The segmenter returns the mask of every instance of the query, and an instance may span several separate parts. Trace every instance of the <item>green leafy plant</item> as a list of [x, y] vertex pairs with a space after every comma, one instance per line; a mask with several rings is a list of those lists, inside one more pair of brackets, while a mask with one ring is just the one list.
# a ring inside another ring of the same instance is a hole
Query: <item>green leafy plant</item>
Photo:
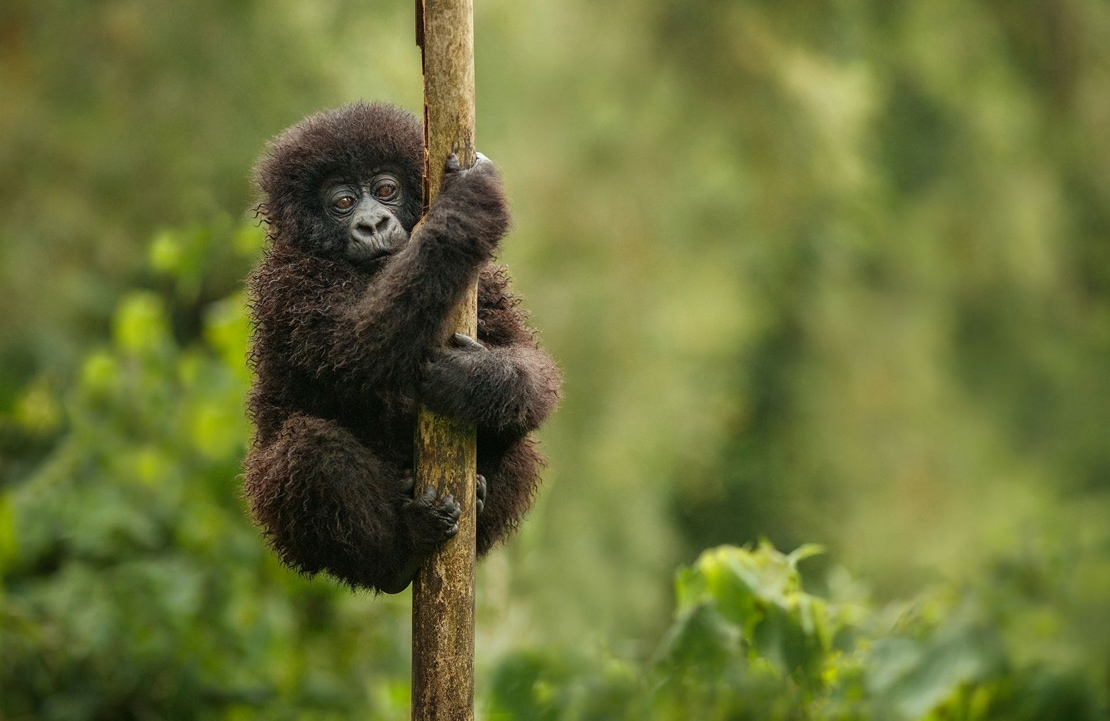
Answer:
[[[198, 268], [219, 256], [245, 265], [261, 245], [261, 230], [250, 226], [161, 235], [152, 250], [155, 279], [166, 291], [135, 290], [122, 297], [113, 317], [111, 343], [88, 354], [73, 388], [56, 398], [40, 385], [32, 385], [13, 420], [26, 434], [53, 432], [56, 444], [35, 472], [0, 491], [0, 719], [224, 719], [349, 718], [352, 713], [390, 717], [406, 704], [406, 641], [398, 603], [353, 596], [325, 582], [307, 583], [276, 564], [248, 520], [237, 489], [248, 429], [242, 405], [248, 382], [245, 360], [248, 326], [242, 293], [206, 303]], [[190, 338], [188, 325], [194, 316], [200, 325]]]
[[1106, 719], [1097, 691], [1081, 675], [1016, 664], [992, 610], [975, 590], [936, 589], [908, 602], [875, 608], [842, 569], [830, 578], [830, 599], [807, 593], [797, 563], [821, 551], [811, 544], [786, 555], [764, 542], [754, 549], [723, 546], [704, 552], [693, 566], [680, 570], [676, 577], [677, 615], [651, 662], [636, 671], [627, 664], [521, 654], [505, 659], [492, 687], [493, 718], [624, 719], [786, 720], [791, 719], [913, 721], [1012, 719]]

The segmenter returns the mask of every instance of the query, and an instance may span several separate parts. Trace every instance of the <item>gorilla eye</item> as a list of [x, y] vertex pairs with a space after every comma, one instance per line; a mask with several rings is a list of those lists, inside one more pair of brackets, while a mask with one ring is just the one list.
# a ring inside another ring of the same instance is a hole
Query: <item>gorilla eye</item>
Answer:
[[391, 180], [383, 180], [373, 187], [373, 194], [378, 200], [385, 201], [389, 201], [395, 199], [399, 193], [399, 188], [397, 184]]
[[333, 204], [338, 210], [345, 211], [351, 209], [355, 204], [355, 199], [349, 195], [345, 195], [335, 200]]

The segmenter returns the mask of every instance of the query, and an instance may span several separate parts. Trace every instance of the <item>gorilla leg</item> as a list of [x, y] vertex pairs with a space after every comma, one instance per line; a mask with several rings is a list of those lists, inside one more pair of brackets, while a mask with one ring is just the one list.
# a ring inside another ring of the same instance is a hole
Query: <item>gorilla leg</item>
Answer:
[[286, 420], [276, 438], [268, 446], [253, 449], [247, 459], [245, 491], [255, 518], [263, 527], [271, 545], [286, 564], [309, 575], [324, 571], [352, 585], [394, 593], [405, 589], [427, 554], [438, 544], [457, 533], [458, 507], [450, 496], [439, 498], [432, 491], [413, 498], [411, 473], [381, 460], [345, 429], [334, 422], [296, 413]]
[[[514, 530], [531, 505], [534, 494], [539, 482], [539, 475], [543, 462], [531, 439], [526, 437], [511, 443], [504, 451], [483, 457], [480, 450], [478, 472], [486, 477], [486, 493], [482, 512], [478, 515], [477, 532], [477, 553], [482, 556], [495, 544]], [[483, 449], [483, 440], [479, 438], [479, 449]]]

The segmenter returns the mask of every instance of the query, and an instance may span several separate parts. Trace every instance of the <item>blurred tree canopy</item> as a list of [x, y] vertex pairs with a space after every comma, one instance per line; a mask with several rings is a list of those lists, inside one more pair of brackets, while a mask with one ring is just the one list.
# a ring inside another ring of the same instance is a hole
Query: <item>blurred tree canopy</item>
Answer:
[[[14, 0], [0, 8], [0, 152], [0, 207], [6, 220], [0, 231], [0, 317], [6, 331], [0, 345], [0, 397], [10, 398], [20, 379], [40, 369], [71, 370], [82, 348], [103, 334], [116, 297], [142, 269], [143, 250], [152, 231], [204, 223], [221, 216], [240, 217], [252, 204], [251, 167], [267, 138], [305, 114], [348, 93], [398, 94], [386, 87], [413, 85], [404, 100], [419, 99], [419, 66], [411, 67], [411, 30], [398, 6], [351, 23], [352, 2], [311, 9], [293, 2], [189, 3], [123, 1], [91, 4], [52, 0], [33, 2]], [[239, 279], [229, 276], [208, 281], [208, 299], [219, 298]], [[355, 63], [372, 64], [376, 73], [354, 80]], [[375, 25], [373, 50], [362, 40]], [[348, 47], [338, 58], [330, 49], [333, 43]], [[378, 58], [362, 61], [368, 50]]]
[[[1110, 542], [1110, 132], [1110, 6], [1098, 0], [771, 2], [759, 0], [529, 4], [492, 0], [476, 4], [478, 145], [504, 172], [517, 223], [502, 254], [568, 381], [565, 404], [543, 435], [551, 461], [544, 493], [523, 531], [481, 569], [479, 646], [489, 710], [520, 718], [619, 718], [602, 711], [657, 687], [659, 640], [693, 624], [681, 590], [674, 620], [671, 571], [709, 546], [769, 540], [782, 549], [820, 541], [830, 552], [808, 561], [805, 592], [837, 605], [836, 569], [844, 563], [874, 588], [864, 616], [938, 586], [968, 601], [943, 602], [911, 647], [891, 642], [908, 671], [944, 638], [990, 639], [984, 656], [917, 717], [991, 718], [1039, 705], [1000, 699], [1033, 683], [1083, 706], [1063, 718], [1105, 717], [1110, 660]], [[0, 517], [0, 717], [105, 718], [155, 718], [177, 707], [237, 718], [292, 709], [341, 717], [355, 707], [389, 717], [406, 702], [404, 601], [350, 597], [322, 582], [303, 583], [276, 566], [244, 519], [235, 480], [247, 433], [241, 410], [244, 328], [239, 283], [257, 252], [249, 171], [268, 138], [309, 111], [363, 97], [419, 108], [420, 82], [410, 3], [27, 2], [0, 6]], [[824, 641], [807, 652], [819, 679], [800, 680], [750, 637], [749, 617], [700, 617], [732, 682], [723, 692], [694, 673], [677, 709], [712, 708], [724, 718], [867, 718], [888, 708], [874, 681], [856, 708], [829, 700], [854, 684], [820, 674], [871, 672], [879, 653]], [[753, 699], [744, 717], [729, 689], [786, 699], [780, 717]], [[856, 636], [889, 640], [892, 627], [870, 624]]]

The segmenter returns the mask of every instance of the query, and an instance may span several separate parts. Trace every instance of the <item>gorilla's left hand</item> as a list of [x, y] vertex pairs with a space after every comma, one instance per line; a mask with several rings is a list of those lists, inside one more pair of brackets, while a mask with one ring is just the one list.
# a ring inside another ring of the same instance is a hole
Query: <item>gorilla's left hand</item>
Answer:
[[429, 408], [453, 418], [510, 435], [521, 435], [535, 429], [547, 416], [558, 397], [558, 373], [547, 355], [537, 349], [517, 346], [487, 346], [463, 334], [454, 334], [447, 347], [435, 351], [425, 366], [420, 397]]
[[485, 419], [482, 410], [490, 405], [498, 391], [498, 376], [507, 376], [511, 369], [505, 368], [493, 352], [480, 342], [464, 334], [455, 333], [450, 340], [448, 346], [435, 351], [426, 365], [420, 397], [429, 408], [460, 421], [477, 423]]

